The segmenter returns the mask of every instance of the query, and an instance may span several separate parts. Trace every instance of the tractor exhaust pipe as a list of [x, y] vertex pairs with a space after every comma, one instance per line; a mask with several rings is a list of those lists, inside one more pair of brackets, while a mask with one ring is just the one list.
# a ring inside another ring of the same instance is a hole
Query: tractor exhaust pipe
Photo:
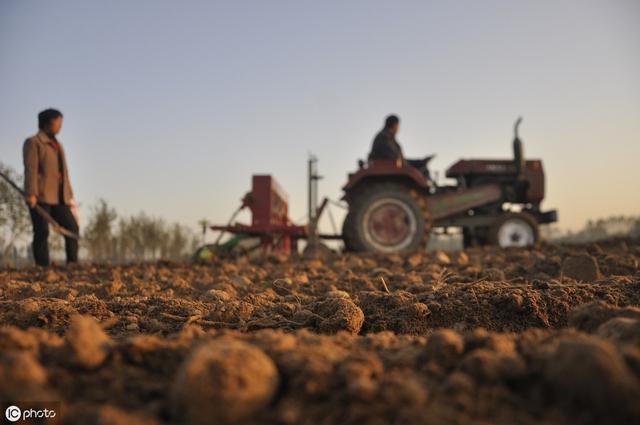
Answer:
[[514, 151], [514, 162], [516, 171], [516, 175], [518, 180], [525, 180], [525, 163], [523, 147], [522, 141], [519, 138], [519, 134], [518, 130], [520, 125], [522, 121], [522, 117], [518, 117], [515, 123], [514, 128], [513, 153]]
[[317, 242], [319, 213], [318, 202], [318, 180], [322, 179], [317, 170], [318, 158], [310, 153], [308, 161], [308, 204], [309, 240], [312, 244]]

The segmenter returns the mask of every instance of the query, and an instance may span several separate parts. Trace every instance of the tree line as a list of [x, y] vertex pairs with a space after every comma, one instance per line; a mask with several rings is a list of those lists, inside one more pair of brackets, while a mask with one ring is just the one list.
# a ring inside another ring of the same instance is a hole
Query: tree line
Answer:
[[589, 220], [583, 228], [577, 231], [561, 231], [558, 227], [554, 226], [547, 227], [546, 235], [548, 239], [558, 242], [573, 243], [584, 243], [593, 242], [613, 237], [623, 237], [640, 238], [640, 216], [620, 216], [613, 216], [596, 220]]

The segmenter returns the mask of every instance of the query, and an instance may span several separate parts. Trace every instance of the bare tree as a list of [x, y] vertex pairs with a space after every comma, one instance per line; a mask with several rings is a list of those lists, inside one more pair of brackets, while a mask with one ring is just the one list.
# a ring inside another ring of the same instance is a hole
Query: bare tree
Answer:
[[636, 237], [640, 236], [640, 217], [611, 216], [607, 218], [595, 220], [589, 220], [584, 228], [576, 232], [570, 232], [563, 236], [555, 239], [556, 241], [570, 242], [591, 242], [617, 236], [625, 236]]
[[87, 226], [83, 236], [83, 243], [87, 250], [88, 256], [92, 261], [111, 261], [120, 263], [134, 261], [152, 261], [160, 259], [180, 260], [189, 257], [198, 245], [198, 237], [196, 233], [185, 226], [176, 223], [167, 224], [163, 219], [149, 216], [143, 212], [129, 217], [119, 217], [115, 210], [108, 205], [106, 201], [101, 200], [91, 211]]
[[[4, 180], [0, 179], [0, 262], [5, 262], [8, 257], [19, 249], [15, 246], [19, 240], [27, 235], [30, 228], [30, 221], [28, 209], [22, 196], [5, 182]], [[19, 185], [22, 183], [22, 177], [11, 168], [1, 163], [0, 164], [0, 170]]]
[[194, 249], [193, 245], [198, 243], [198, 239], [196, 235], [192, 233], [185, 227], [176, 223], [171, 228], [167, 244], [162, 257], [169, 259], [180, 259], [193, 253]]
[[98, 204], [93, 209], [82, 239], [83, 244], [86, 248], [91, 259], [95, 261], [113, 260], [113, 250], [112, 248], [114, 239], [113, 232], [113, 224], [117, 218], [117, 214], [113, 208], [110, 208], [105, 200], [101, 199]]

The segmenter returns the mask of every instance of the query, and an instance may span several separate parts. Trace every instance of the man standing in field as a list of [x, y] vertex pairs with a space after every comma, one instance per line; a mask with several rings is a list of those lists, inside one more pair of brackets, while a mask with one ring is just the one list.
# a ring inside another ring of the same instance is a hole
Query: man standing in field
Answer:
[[[34, 208], [37, 204], [49, 213], [58, 224], [70, 231], [77, 234], [79, 229], [72, 210], [75, 206], [72, 189], [69, 180], [66, 160], [63, 148], [56, 136], [61, 130], [63, 119], [62, 113], [54, 109], [46, 109], [38, 114], [39, 132], [25, 141], [23, 148], [24, 172], [24, 188], [33, 226], [33, 242], [32, 246], [34, 258], [37, 265], [44, 266], [50, 265], [48, 244], [49, 226], [47, 222]], [[76, 263], [78, 258], [78, 242], [75, 238], [65, 237], [65, 246], [67, 263]]]

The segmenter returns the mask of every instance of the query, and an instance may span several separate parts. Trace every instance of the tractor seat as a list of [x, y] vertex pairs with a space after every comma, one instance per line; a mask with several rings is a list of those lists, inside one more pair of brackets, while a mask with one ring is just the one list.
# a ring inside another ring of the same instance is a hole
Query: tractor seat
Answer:
[[[410, 166], [422, 170], [428, 170], [428, 163], [436, 156], [433, 154], [421, 159], [405, 159], [406, 163]], [[361, 169], [368, 163], [361, 159], [358, 159], [358, 168]]]

